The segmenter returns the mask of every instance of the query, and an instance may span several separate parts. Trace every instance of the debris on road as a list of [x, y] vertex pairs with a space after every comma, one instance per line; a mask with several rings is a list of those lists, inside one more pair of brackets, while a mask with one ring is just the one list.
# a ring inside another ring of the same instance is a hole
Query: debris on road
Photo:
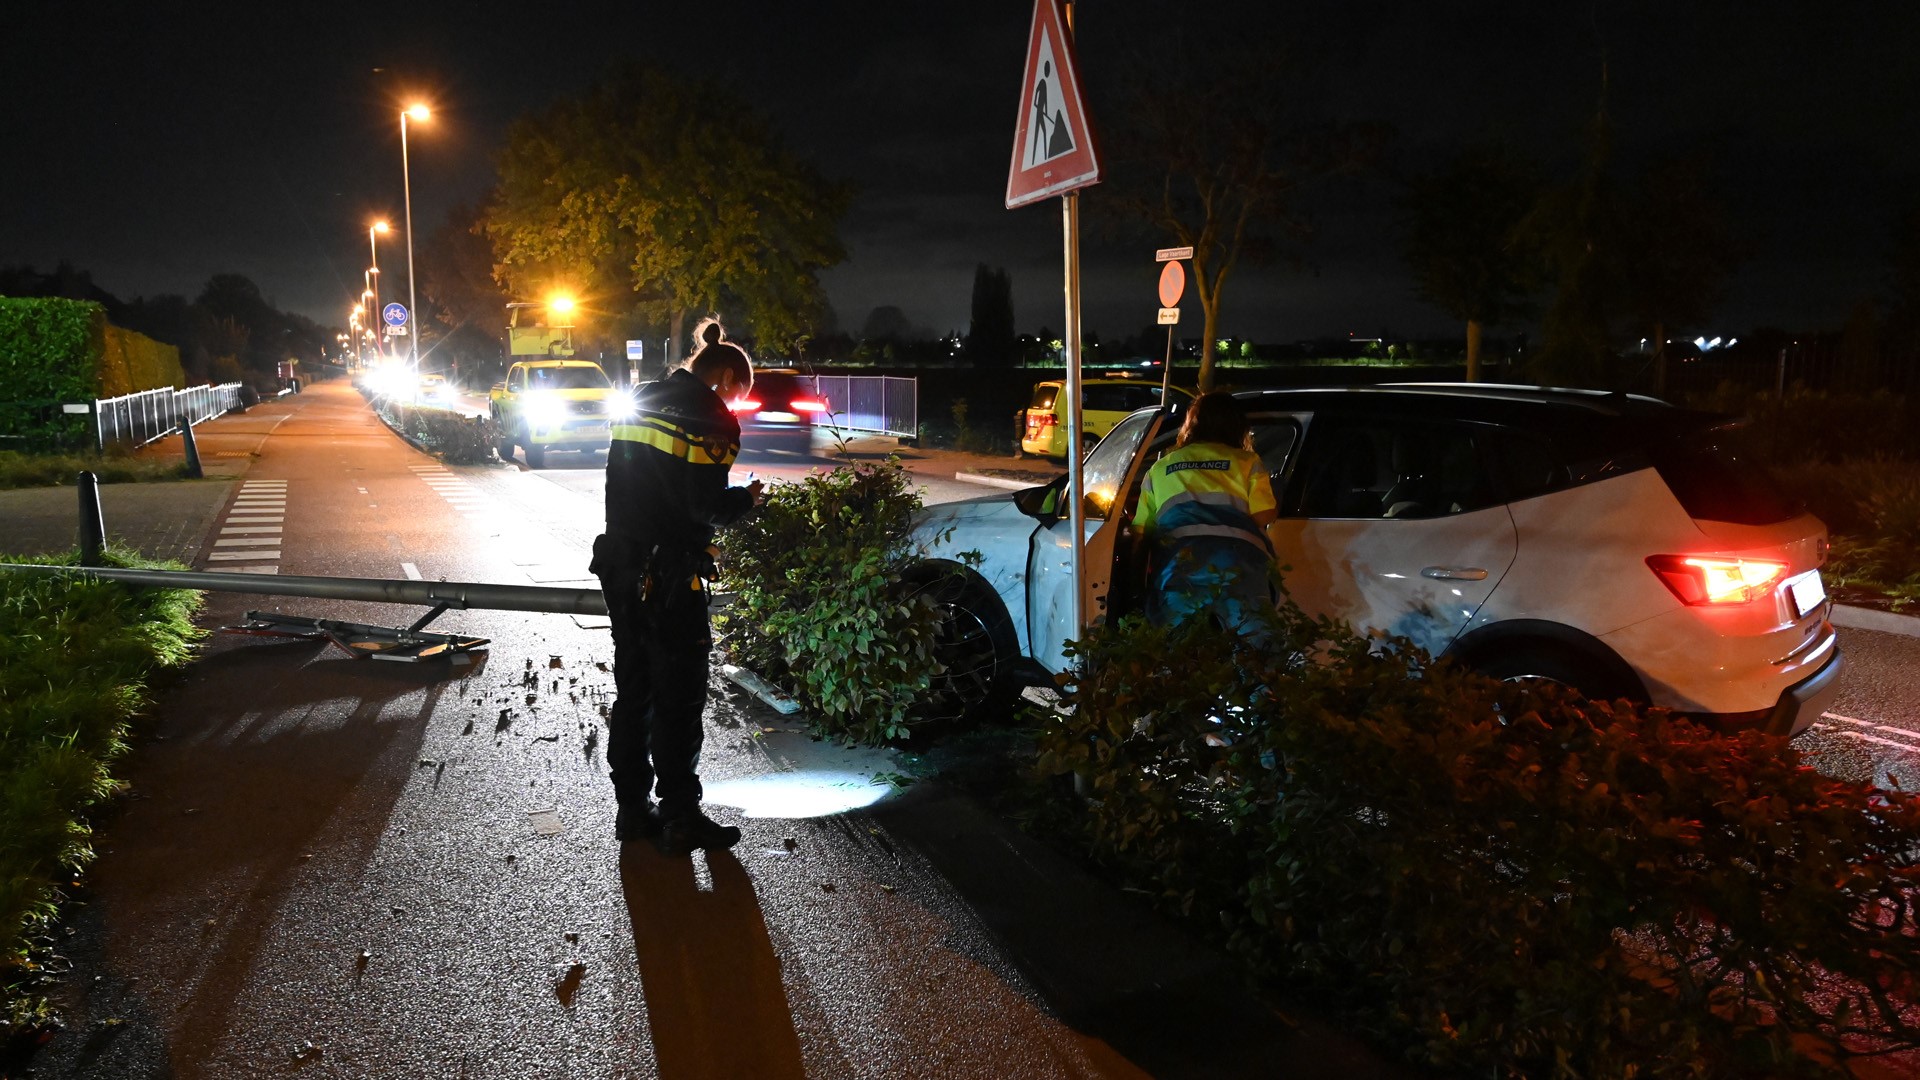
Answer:
[[536, 834], [549, 837], [560, 835], [565, 829], [556, 807], [527, 811], [528, 819]]
[[789, 695], [767, 682], [754, 672], [736, 665], [728, 664], [722, 666], [721, 673], [732, 681], [751, 692], [763, 702], [785, 716], [800, 712], [801, 704]]
[[563, 1006], [570, 1009], [586, 972], [586, 964], [576, 962], [568, 967], [555, 986], [556, 995]]
[[562, 657], [558, 655], [550, 655], [548, 666], [551, 669], [559, 669], [563, 667]]

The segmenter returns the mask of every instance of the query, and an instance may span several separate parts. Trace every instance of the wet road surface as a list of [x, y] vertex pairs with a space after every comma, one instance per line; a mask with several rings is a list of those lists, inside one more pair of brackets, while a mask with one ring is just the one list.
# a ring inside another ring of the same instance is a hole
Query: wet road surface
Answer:
[[[1158, 1040], [1132, 1016], [1119, 1030], [1134, 1060], [1067, 1024], [932, 859], [960, 838], [934, 802], [889, 784], [892, 756], [816, 742], [718, 679], [702, 767], [715, 817], [740, 821], [746, 835], [734, 852], [674, 860], [612, 839], [612, 805], [601, 758], [612, 649], [601, 619], [479, 611], [445, 613], [433, 626], [492, 638], [490, 649], [447, 665], [358, 660], [314, 641], [220, 635], [159, 703], [147, 735], [121, 769], [132, 793], [95, 835], [100, 857], [70, 919], [68, 1027], [32, 1062], [35, 1077], [422, 1076], [501, 1077], [1133, 1077], [1224, 1074], [1219, 1054], [1245, 1053], [1246, 1040], [1187, 1027]], [[547, 475], [500, 468], [447, 468], [392, 437], [347, 386], [320, 384], [203, 438], [206, 452], [254, 455], [199, 565], [247, 572], [557, 584], [582, 582], [599, 499]], [[235, 625], [251, 608], [395, 625], [418, 613], [382, 605], [210, 593], [208, 622]], [[1241, 1031], [1284, 1041], [1294, 1030], [1232, 988], [1220, 969], [1193, 962]], [[1107, 1003], [1120, 996], [1156, 1014], [1153, 971], [1138, 985], [1071, 987], [1079, 1015], [1122, 1016]], [[1355, 1075], [1385, 1075], [1345, 1040], [1317, 1034], [1314, 1053], [1352, 1063]], [[1052, 947], [1105, 931], [1067, 914], [1061, 927], [1022, 926]], [[964, 864], [981, 871], [1016, 846], [988, 834]], [[1120, 943], [1093, 936], [1080, 951], [1097, 956]], [[1064, 868], [1036, 878], [1039, 887], [1074, 879]]]

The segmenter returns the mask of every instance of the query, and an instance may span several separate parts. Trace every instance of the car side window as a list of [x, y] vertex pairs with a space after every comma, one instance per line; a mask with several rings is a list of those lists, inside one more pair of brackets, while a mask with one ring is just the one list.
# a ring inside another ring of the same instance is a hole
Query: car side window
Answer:
[[1252, 423], [1253, 449], [1261, 458], [1276, 492], [1280, 490], [1289, 460], [1299, 439], [1299, 427], [1296, 421], [1289, 419], [1255, 419]]
[[1571, 476], [1565, 458], [1553, 441], [1539, 433], [1502, 427], [1493, 433], [1492, 447], [1505, 483], [1509, 501], [1518, 501], [1570, 486]]
[[1090, 520], [1105, 520], [1113, 511], [1118, 491], [1155, 414], [1142, 412], [1132, 415], [1121, 421], [1082, 462], [1082, 474], [1085, 493], [1084, 514]]
[[1029, 408], [1040, 410], [1047, 410], [1053, 407], [1059, 389], [1058, 385], [1037, 385]]
[[524, 388], [524, 368], [516, 367], [509, 372], [507, 387], [509, 391], [517, 393]]
[[1316, 421], [1297, 483], [1299, 516], [1333, 518], [1434, 518], [1483, 508], [1500, 502], [1499, 486], [1489, 474], [1476, 426], [1470, 424], [1388, 417], [1322, 417]]

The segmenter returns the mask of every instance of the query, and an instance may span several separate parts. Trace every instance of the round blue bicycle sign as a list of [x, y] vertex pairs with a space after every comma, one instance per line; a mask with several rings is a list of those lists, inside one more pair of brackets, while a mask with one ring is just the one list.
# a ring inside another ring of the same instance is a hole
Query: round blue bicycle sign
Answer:
[[383, 321], [390, 326], [398, 327], [406, 324], [408, 320], [408, 313], [405, 306], [397, 302], [393, 302], [384, 306], [382, 310]]

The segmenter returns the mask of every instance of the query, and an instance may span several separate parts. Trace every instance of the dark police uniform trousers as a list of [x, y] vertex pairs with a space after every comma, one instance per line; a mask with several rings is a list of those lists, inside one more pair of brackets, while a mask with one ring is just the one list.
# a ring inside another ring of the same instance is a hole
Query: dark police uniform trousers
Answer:
[[697, 812], [703, 792], [696, 769], [702, 744], [711, 634], [705, 579], [714, 573], [709, 546], [716, 527], [733, 521], [752, 507], [749, 491], [727, 486], [727, 473], [739, 447], [739, 425], [717, 394], [683, 369], [638, 390], [636, 418], [613, 426], [607, 469], [607, 533], [596, 539], [591, 570], [600, 579], [612, 626], [616, 699], [610, 711], [606, 754], [616, 798], [624, 806], [644, 808], [649, 792], [657, 788], [661, 816], [668, 819]]

